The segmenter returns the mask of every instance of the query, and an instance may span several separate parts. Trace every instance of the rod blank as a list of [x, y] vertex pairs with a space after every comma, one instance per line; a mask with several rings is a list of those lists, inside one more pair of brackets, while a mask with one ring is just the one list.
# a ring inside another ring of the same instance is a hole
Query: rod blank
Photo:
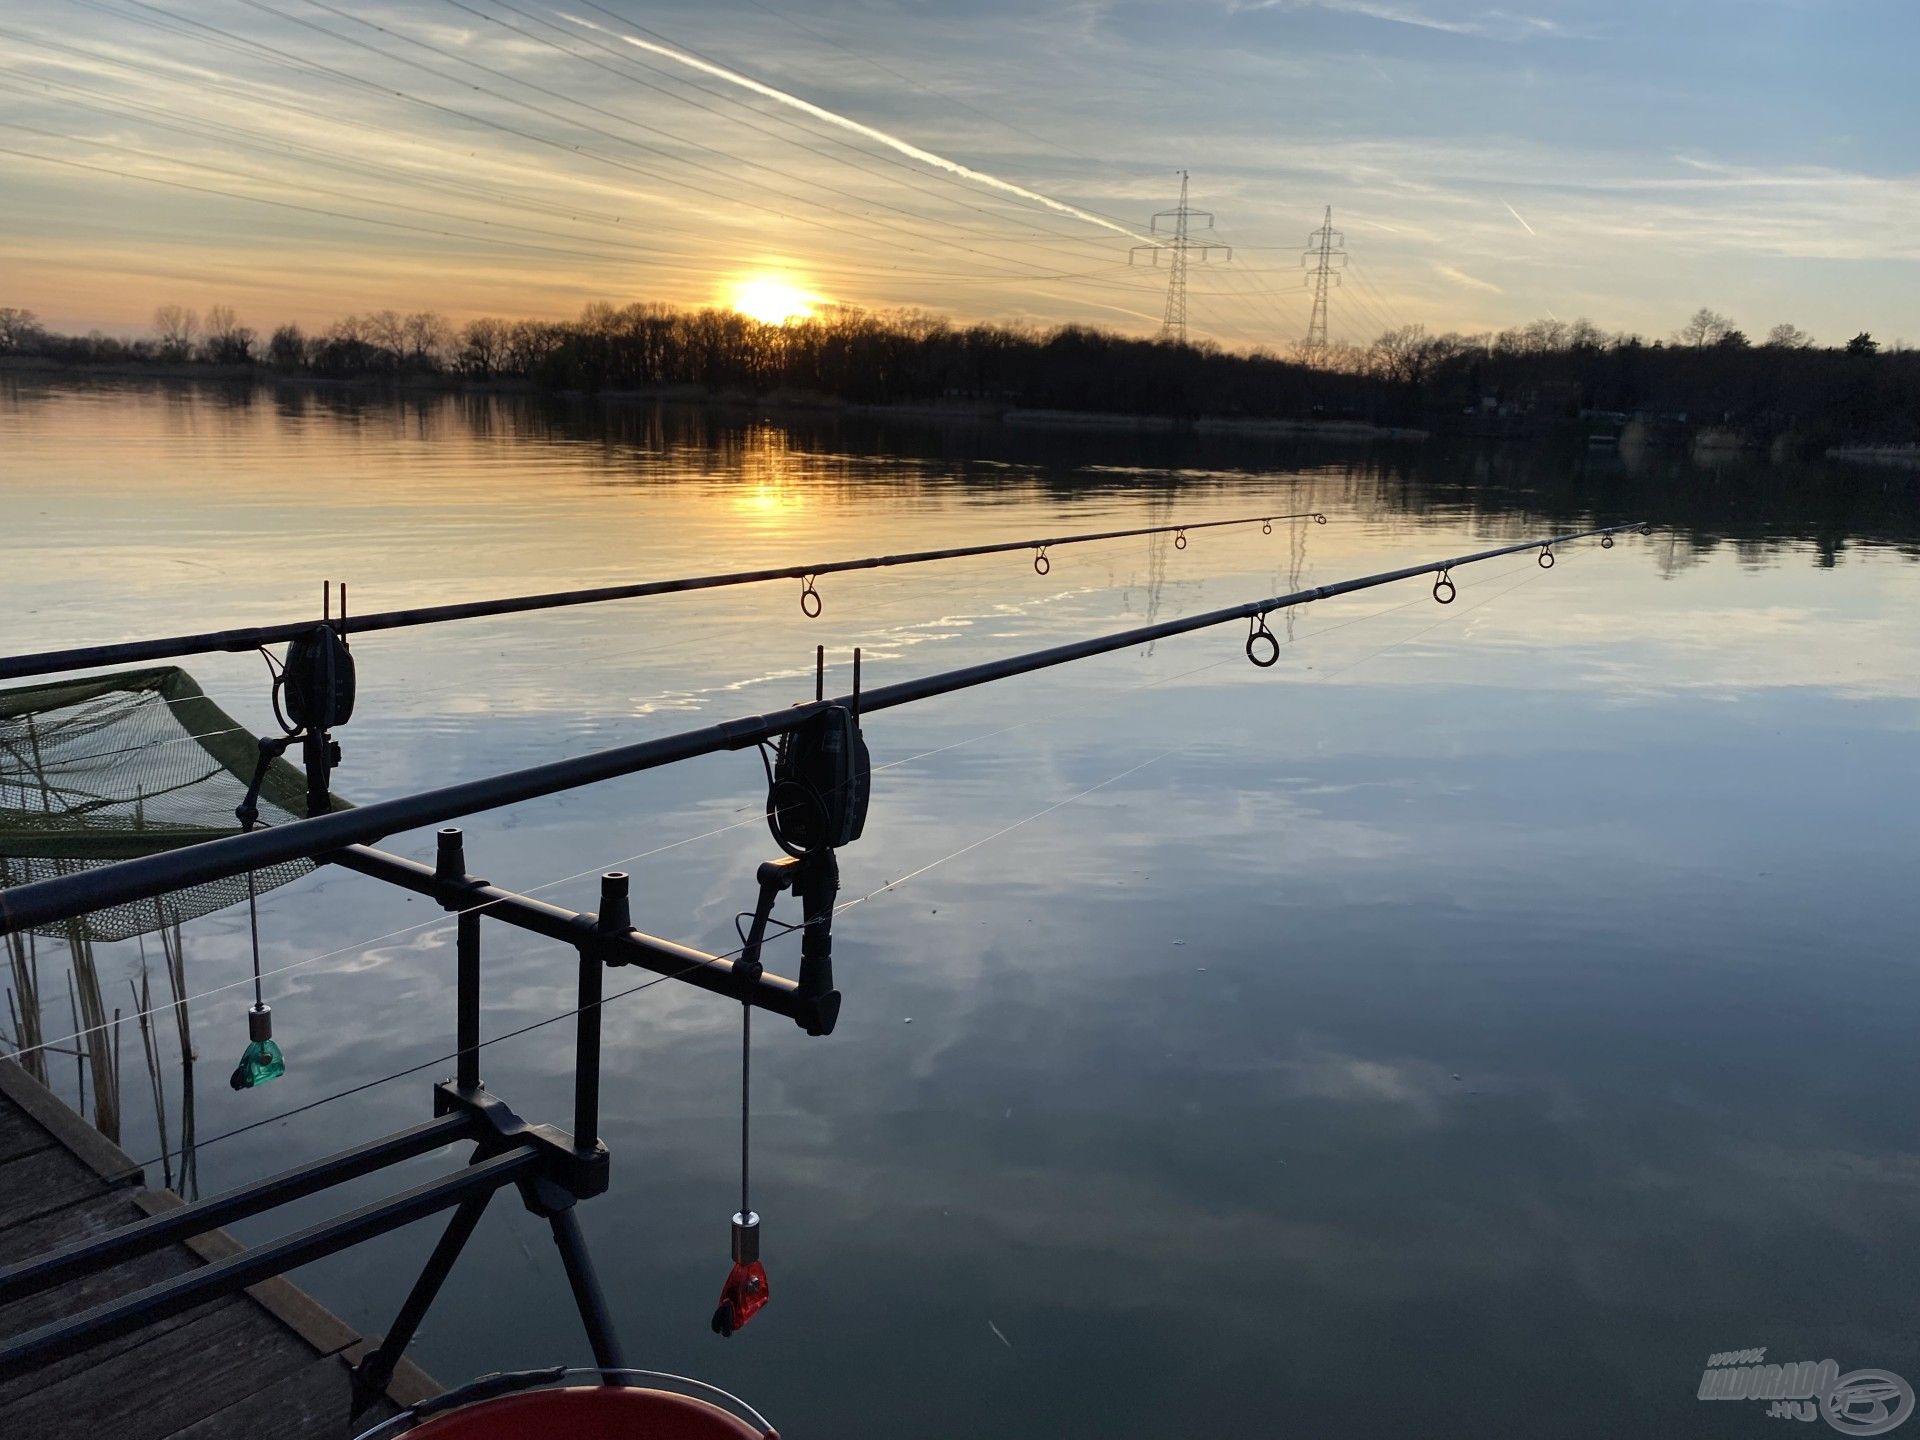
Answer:
[[[774, 713], [736, 718], [705, 727], [366, 805], [0, 891], [0, 935], [298, 859], [312, 858], [397, 833], [718, 752], [751, 746], [797, 728], [828, 704], [852, 706], [852, 695], [830, 701], [805, 703]], [[1519, 553], [1644, 528], [1637, 522], [1522, 542], [1356, 578], [908, 680], [860, 694], [859, 710], [869, 713], [1286, 608]]]
[[[1087, 533], [671, 579], [607, 587], [543, 593], [366, 614], [353, 617], [350, 628], [353, 635], [455, 621], [791, 579], [812, 580], [824, 575], [1151, 535], [1309, 518], [1325, 522], [1320, 512], [1299, 512]], [[206, 653], [248, 651], [310, 633], [316, 622], [303, 621], [0, 657], [0, 680]], [[347, 628], [343, 585], [341, 626]]]

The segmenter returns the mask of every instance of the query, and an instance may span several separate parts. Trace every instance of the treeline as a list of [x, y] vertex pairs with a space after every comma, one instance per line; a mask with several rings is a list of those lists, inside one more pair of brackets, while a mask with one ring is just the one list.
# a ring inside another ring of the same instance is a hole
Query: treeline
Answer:
[[442, 376], [477, 383], [512, 381], [563, 391], [690, 391], [712, 395], [818, 397], [872, 404], [969, 402], [1002, 406], [1152, 415], [1346, 419], [1452, 428], [1486, 423], [1541, 426], [1600, 414], [1645, 416], [1687, 426], [1728, 425], [1763, 436], [1784, 432], [1888, 442], [1920, 440], [1920, 357], [1904, 348], [1884, 353], [1868, 333], [1824, 349], [1791, 325], [1776, 326], [1758, 345], [1726, 318], [1703, 309], [1666, 341], [1602, 332], [1586, 321], [1544, 320], [1496, 333], [1431, 335], [1417, 325], [1387, 331], [1369, 346], [1232, 354], [1208, 342], [1177, 346], [1080, 326], [962, 325], [925, 313], [837, 310], [775, 326], [726, 310], [595, 304], [571, 321], [476, 319], [457, 326], [433, 312], [352, 314], [312, 334], [288, 323], [262, 336], [224, 305], [201, 314], [174, 304], [156, 309], [150, 337], [50, 335], [27, 311], [0, 307], [0, 352], [75, 364], [204, 365], [348, 380]]
[[1636, 416], [1693, 428], [1724, 426], [1760, 440], [1794, 432], [1815, 443], [1854, 439], [1898, 444], [1920, 440], [1920, 353], [1903, 347], [1886, 350], [1865, 331], [1836, 346], [1822, 347], [1792, 324], [1776, 325], [1758, 345], [1726, 317], [1703, 308], [1666, 342], [1601, 332], [1587, 321], [1543, 320], [1488, 336], [1428, 335], [1417, 326], [1388, 332], [1372, 345], [1361, 363], [1434, 421], [1487, 413], [1550, 421], [1595, 415]]

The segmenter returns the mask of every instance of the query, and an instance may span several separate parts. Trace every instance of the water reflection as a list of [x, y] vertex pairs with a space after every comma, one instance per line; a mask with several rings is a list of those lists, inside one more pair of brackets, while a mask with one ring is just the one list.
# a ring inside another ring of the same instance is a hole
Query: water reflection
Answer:
[[[1705, 1355], [1752, 1345], [1920, 1378], [1907, 1277], [1920, 1196], [1906, 1096], [1916, 1077], [1910, 817], [1920, 796], [1917, 514], [1906, 477], [1814, 467], [1698, 469], [1681, 456], [1428, 446], [1350, 452], [1279, 442], [944, 427], [893, 417], [625, 408], [517, 397], [373, 397], [341, 390], [52, 389], [13, 379], [0, 394], [7, 500], [31, 571], [10, 573], [12, 649], [300, 614], [331, 576], [372, 606], [1115, 525], [1315, 507], [1333, 524], [1077, 549], [1039, 578], [1022, 556], [831, 580], [815, 623], [784, 585], [366, 639], [341, 788], [367, 799], [785, 704], [805, 694], [813, 644], [867, 647], [871, 683], [1498, 541], [1645, 515], [1663, 531], [1539, 571], [1527, 555], [1459, 574], [1460, 603], [1436, 610], [1421, 586], [1315, 604], [1293, 615], [1279, 666], [1256, 673], [1225, 630], [873, 718], [877, 795], [867, 837], [843, 856], [852, 909], [838, 928], [847, 1017], [831, 1041], [768, 1033], [756, 1064], [758, 1180], [775, 1303], [725, 1346], [704, 1330], [725, 1264], [738, 1017], [665, 986], [607, 1014], [613, 1193], [584, 1214], [635, 1358], [729, 1384], [792, 1432], [1162, 1436], [1325, 1428], [1329, 1412], [1380, 1435], [1687, 1435], [1750, 1417], [1693, 1398]], [[445, 1052], [451, 935], [422, 905], [325, 872], [262, 902], [263, 957], [290, 1069], [271, 1095], [200, 1095], [200, 1138]], [[599, 868], [630, 865], [643, 927], [719, 948], [767, 850], [754, 759], [729, 755], [476, 819], [474, 864], [500, 881], [587, 906]], [[582, 1346], [542, 1231], [504, 1206], [485, 1222], [486, 1260], [457, 1272], [416, 1353], [444, 1378], [577, 1356]], [[425, 1115], [423, 1082], [409, 1079], [200, 1153], [206, 1189]], [[486, 952], [490, 1034], [563, 1010], [573, 985], [568, 957], [503, 935]], [[404, 1234], [301, 1276], [362, 1327], [384, 1327], [426, 1238]], [[489, 1051], [488, 1079], [526, 1114], [567, 1114], [561, 1049], [529, 1036]], [[187, 938], [196, 992], [247, 976], [245, 917], [216, 915]], [[234, 714], [266, 724], [257, 659], [216, 656], [191, 668]], [[245, 985], [194, 1002], [195, 1036], [242, 1033]], [[126, 1133], [153, 1129], [128, 1091]]]

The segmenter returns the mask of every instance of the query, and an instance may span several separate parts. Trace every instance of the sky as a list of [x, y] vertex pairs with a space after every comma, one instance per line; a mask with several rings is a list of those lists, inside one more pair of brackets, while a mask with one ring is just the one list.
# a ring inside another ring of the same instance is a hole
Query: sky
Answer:
[[1194, 235], [1223, 245], [1190, 264], [1190, 333], [1235, 349], [1296, 345], [1309, 323], [1302, 250], [1329, 205], [1349, 257], [1329, 305], [1332, 336], [1363, 344], [1391, 325], [1481, 332], [1549, 316], [1662, 339], [1704, 304], [1758, 336], [1787, 321], [1832, 344], [1859, 332], [1920, 339], [1920, 89], [1910, 82], [1920, 7], [1907, 0], [1080, 0], [709, 0], [0, 0], [0, 305], [25, 306], [56, 330], [142, 333], [156, 304], [230, 305], [259, 330], [381, 309], [562, 318], [592, 301], [726, 304], [746, 282], [754, 295], [1044, 325], [1079, 322], [1152, 335], [1164, 318], [1168, 253], [1140, 247], [1190, 171]]

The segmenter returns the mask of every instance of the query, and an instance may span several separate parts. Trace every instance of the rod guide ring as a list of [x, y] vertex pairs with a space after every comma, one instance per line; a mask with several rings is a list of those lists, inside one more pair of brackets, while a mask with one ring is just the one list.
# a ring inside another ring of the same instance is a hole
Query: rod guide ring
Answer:
[[1250, 618], [1250, 630], [1245, 646], [1247, 657], [1258, 668], [1269, 668], [1276, 664], [1280, 654], [1280, 643], [1267, 625], [1265, 613]]

